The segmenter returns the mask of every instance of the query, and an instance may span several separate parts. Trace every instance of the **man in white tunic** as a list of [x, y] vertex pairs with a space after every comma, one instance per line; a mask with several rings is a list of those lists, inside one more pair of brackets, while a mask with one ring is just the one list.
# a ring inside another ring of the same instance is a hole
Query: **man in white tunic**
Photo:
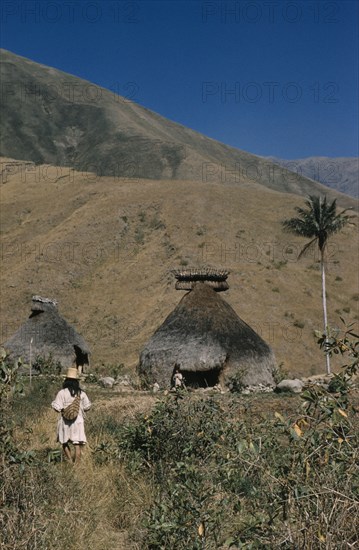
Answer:
[[173, 381], [175, 390], [178, 390], [185, 387], [184, 384], [184, 378], [181, 372], [180, 373], [180, 368], [178, 364], [176, 364], [174, 370], [173, 377]]
[[[69, 405], [73, 402], [76, 396], [80, 394], [80, 404], [78, 416], [72, 422], [63, 418], [62, 414], [59, 415], [57, 427], [57, 439], [62, 445], [64, 454], [67, 460], [76, 462], [80, 461], [82, 448], [87, 441], [84, 428], [84, 412], [90, 410], [91, 403], [86, 393], [80, 387], [78, 377], [78, 372], [76, 368], [69, 368], [63, 385], [63, 389], [59, 391], [51, 406], [56, 411], [60, 413]], [[73, 459], [69, 443], [73, 444], [75, 448], [75, 455]]]

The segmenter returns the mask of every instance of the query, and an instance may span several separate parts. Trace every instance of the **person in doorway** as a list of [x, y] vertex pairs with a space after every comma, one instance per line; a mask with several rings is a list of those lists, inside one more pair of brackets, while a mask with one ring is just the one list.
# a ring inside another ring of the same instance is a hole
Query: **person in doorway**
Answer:
[[[69, 368], [61, 390], [59, 391], [51, 405], [54, 410], [60, 413], [75, 400], [76, 396], [80, 396], [80, 404], [77, 417], [73, 420], [67, 420], [60, 414], [57, 426], [57, 439], [62, 445], [65, 458], [70, 462], [79, 462], [81, 458], [82, 450], [87, 441], [84, 426], [84, 413], [90, 409], [91, 403], [86, 393], [80, 388], [78, 372], [76, 368]], [[70, 442], [74, 447], [75, 451], [73, 457], [71, 449]]]
[[174, 370], [173, 377], [173, 381], [174, 389], [176, 390], [184, 388], [184, 378], [181, 372], [180, 373], [180, 368], [178, 364], [176, 364]]

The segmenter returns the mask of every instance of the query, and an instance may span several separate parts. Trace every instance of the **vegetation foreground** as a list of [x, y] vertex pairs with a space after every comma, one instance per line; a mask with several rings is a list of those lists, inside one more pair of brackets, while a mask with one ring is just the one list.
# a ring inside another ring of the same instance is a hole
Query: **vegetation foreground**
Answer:
[[357, 416], [358, 394], [351, 381], [358, 368], [358, 344], [349, 332], [342, 339], [331, 342], [331, 351], [348, 356], [348, 364], [332, 380], [327, 391], [314, 385], [299, 396], [222, 394], [178, 393], [159, 396], [143, 392], [118, 394], [87, 384], [95, 408], [87, 418], [88, 447], [82, 463], [75, 467], [63, 462], [54, 440], [56, 417], [49, 407], [58, 383], [58, 378], [49, 376], [33, 381], [32, 387], [21, 388], [14, 368], [8, 367], [5, 357], [1, 364], [1, 526], [1, 550], [43, 550], [56, 547], [99, 550], [211, 549], [336, 549], [355, 548], [359, 535], [357, 521], [359, 513], [359, 424]]

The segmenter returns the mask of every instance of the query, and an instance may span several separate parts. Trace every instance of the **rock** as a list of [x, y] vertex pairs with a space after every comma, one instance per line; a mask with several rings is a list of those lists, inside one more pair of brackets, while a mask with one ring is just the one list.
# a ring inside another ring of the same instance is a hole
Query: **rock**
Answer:
[[158, 383], [154, 383], [152, 389], [153, 393], [157, 393], [160, 389], [160, 387]]
[[319, 375], [313, 375], [307, 378], [303, 378], [303, 382], [305, 387], [309, 387], [314, 385], [319, 386], [320, 386], [325, 389], [328, 389], [328, 386], [335, 376], [332, 374], [329, 375], [325, 374], [321, 374]]
[[253, 393], [268, 393], [273, 391], [273, 386], [271, 385], [258, 384], [256, 385], [250, 385], [246, 386], [242, 392], [242, 393], [246, 394]]
[[282, 381], [276, 386], [276, 390], [280, 392], [285, 391], [293, 393], [301, 393], [303, 389], [304, 385], [304, 383], [299, 379], [286, 379]]
[[104, 377], [99, 380], [99, 384], [103, 386], [101, 387], [108, 388], [112, 388], [115, 383], [115, 379], [111, 377]]
[[115, 383], [121, 386], [130, 386], [132, 385], [130, 377], [126, 374], [127, 375], [118, 376]]

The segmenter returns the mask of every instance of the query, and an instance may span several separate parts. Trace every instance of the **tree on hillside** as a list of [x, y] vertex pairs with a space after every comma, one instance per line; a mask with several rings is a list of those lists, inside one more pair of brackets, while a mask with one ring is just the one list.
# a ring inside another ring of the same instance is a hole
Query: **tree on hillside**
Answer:
[[[326, 196], [323, 197], [310, 195], [305, 202], [307, 208], [295, 207], [299, 217], [284, 220], [282, 223], [285, 231], [304, 237], [312, 239], [303, 247], [299, 255], [298, 259], [312, 246], [317, 244], [320, 255], [320, 260], [322, 284], [323, 318], [324, 316], [324, 329], [326, 348], [328, 349], [329, 328], [328, 326], [326, 296], [326, 286], [325, 269], [326, 249], [329, 237], [338, 232], [348, 223], [351, 216], [345, 215], [346, 209], [340, 213], [336, 213], [336, 198], [330, 205], [327, 201]], [[329, 353], [327, 350], [326, 357], [326, 372], [330, 375], [330, 360]]]

